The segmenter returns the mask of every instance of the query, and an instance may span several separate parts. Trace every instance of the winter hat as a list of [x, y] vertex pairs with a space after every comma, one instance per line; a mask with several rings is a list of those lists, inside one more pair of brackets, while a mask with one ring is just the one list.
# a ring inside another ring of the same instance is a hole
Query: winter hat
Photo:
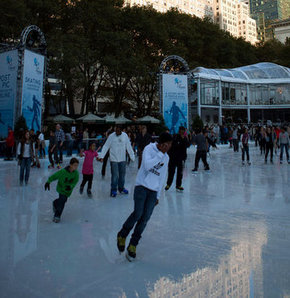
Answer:
[[171, 142], [173, 140], [171, 134], [164, 132], [160, 134], [158, 142], [160, 144], [168, 142]]

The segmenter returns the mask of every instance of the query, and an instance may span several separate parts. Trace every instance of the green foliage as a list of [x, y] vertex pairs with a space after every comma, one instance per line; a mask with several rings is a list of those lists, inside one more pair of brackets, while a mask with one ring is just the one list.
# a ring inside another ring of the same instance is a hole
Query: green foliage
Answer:
[[20, 139], [22, 137], [23, 133], [24, 132], [28, 129], [25, 118], [22, 116], [20, 116], [15, 123], [14, 128], [14, 134], [16, 138], [16, 139]]
[[192, 128], [194, 131], [198, 130], [202, 130], [204, 126], [204, 124], [201, 118], [199, 118], [201, 117], [197, 115], [193, 120], [192, 127]]
[[[0, 42], [5, 43], [10, 42], [15, 43], [23, 28], [31, 24], [39, 26], [44, 33], [48, 44], [49, 65], [49, 72], [54, 74], [62, 81], [62, 89], [59, 98], [67, 100], [70, 114], [74, 114], [74, 102], [79, 101], [81, 105], [81, 113], [94, 112], [96, 108], [96, 101], [99, 96], [110, 98], [112, 105], [112, 111], [117, 115], [123, 110], [130, 110], [140, 116], [152, 113], [159, 108], [153, 104], [157, 94], [157, 75], [159, 65], [166, 56], [174, 54], [183, 57], [188, 63], [191, 69], [200, 66], [214, 68], [222, 68], [235, 67], [265, 61], [273, 62], [286, 66], [290, 66], [290, 41], [284, 45], [276, 41], [271, 41], [255, 47], [241, 38], [234, 38], [229, 33], [222, 30], [209, 19], [203, 19], [185, 14], [173, 9], [165, 13], [159, 13], [151, 7], [129, 6], [123, 6], [123, 1], [119, 0], [45, 0], [21, 0], [17, 1], [7, 0], [0, 5], [0, 13], [2, 20], [0, 27]], [[47, 99], [51, 96], [48, 89]]]

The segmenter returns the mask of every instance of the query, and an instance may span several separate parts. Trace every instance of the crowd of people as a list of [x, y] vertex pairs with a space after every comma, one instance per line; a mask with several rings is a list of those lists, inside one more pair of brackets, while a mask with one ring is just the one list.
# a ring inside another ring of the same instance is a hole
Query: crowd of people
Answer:
[[[173, 183], [175, 172], [177, 172], [176, 183], [176, 191], [182, 192], [183, 167], [187, 158], [187, 149], [191, 144], [196, 145], [196, 152], [193, 173], [198, 172], [200, 158], [203, 162], [205, 172], [210, 170], [207, 160], [211, 147], [216, 148], [220, 144], [229, 144], [229, 148], [233, 148], [234, 152], [242, 151], [242, 164], [245, 165], [245, 155], [249, 166], [250, 164], [249, 141], [252, 140], [259, 149], [266, 164], [269, 156], [272, 164], [275, 153], [280, 149], [280, 163], [282, 163], [284, 151], [289, 164], [289, 142], [290, 126], [281, 127], [270, 127], [233, 125], [228, 127], [209, 126], [189, 132], [185, 127], [180, 126], [177, 134], [171, 135], [169, 131], [165, 131], [158, 137], [149, 134], [146, 126], [130, 126], [126, 128], [117, 125], [110, 128], [100, 137], [94, 133], [90, 135], [88, 129], [76, 133], [81, 141], [76, 144], [77, 156], [84, 157], [82, 168], [82, 180], [79, 190], [81, 196], [87, 183], [87, 195], [91, 198], [94, 170], [94, 161], [103, 163], [101, 173], [104, 178], [106, 171], [106, 164], [110, 159], [111, 178], [110, 196], [114, 198], [119, 194], [129, 195], [129, 191], [125, 188], [126, 167], [130, 160], [134, 161], [137, 154], [138, 158], [138, 170], [134, 192], [134, 210], [124, 223], [117, 236], [117, 246], [120, 252], [124, 252], [126, 239], [130, 232], [134, 228], [127, 250], [127, 257], [131, 262], [136, 256], [136, 247], [155, 207], [158, 203], [162, 190], [168, 191]], [[59, 197], [53, 201], [54, 223], [59, 222], [67, 200], [72, 193], [79, 180], [79, 174], [78, 170], [79, 162], [78, 157], [71, 158], [69, 165], [62, 169], [64, 144], [66, 144], [67, 156], [72, 156], [73, 138], [63, 131], [60, 124], [56, 124], [55, 130], [50, 130], [48, 147], [49, 169], [54, 169], [56, 164], [58, 171], [51, 175], [45, 184], [45, 190], [50, 190], [50, 184], [57, 179], [57, 190]], [[35, 133], [32, 129], [28, 131], [23, 131], [22, 138], [18, 140], [16, 153], [20, 169], [19, 181], [21, 185], [29, 183], [30, 167], [40, 167], [39, 159], [46, 157], [44, 134], [39, 131]], [[11, 160], [15, 143], [13, 131], [9, 129], [7, 140], [7, 160]]]

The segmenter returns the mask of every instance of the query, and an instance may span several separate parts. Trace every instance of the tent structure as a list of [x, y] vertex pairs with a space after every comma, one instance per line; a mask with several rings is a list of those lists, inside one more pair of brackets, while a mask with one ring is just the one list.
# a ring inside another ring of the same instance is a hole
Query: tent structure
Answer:
[[82, 121], [84, 123], [92, 123], [101, 122], [99, 123], [105, 122], [105, 119], [102, 118], [95, 115], [91, 113], [88, 113], [88, 114], [77, 119], [78, 121]]
[[106, 122], [107, 123], [124, 124], [129, 123], [132, 121], [123, 116], [120, 116], [116, 118], [115, 119], [114, 115], [105, 115], [107, 116], [103, 118]]
[[68, 117], [63, 115], [58, 115], [54, 117], [53, 120], [54, 122], [59, 123], [70, 123], [74, 122], [74, 119]]
[[146, 123], [159, 124], [160, 122], [160, 120], [155, 118], [151, 116], [147, 116], [149, 115], [145, 116], [136, 120], [138, 121], [136, 122], [141, 123]]

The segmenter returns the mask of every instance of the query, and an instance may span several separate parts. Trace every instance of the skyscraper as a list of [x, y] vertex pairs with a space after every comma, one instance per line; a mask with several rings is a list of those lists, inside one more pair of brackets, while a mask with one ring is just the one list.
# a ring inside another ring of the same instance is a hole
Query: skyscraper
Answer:
[[274, 37], [273, 29], [271, 25], [274, 22], [290, 18], [290, 0], [240, 0], [244, 2], [249, 5], [250, 9], [251, 17], [255, 19], [257, 23], [258, 39], [262, 41], [268, 40]]

